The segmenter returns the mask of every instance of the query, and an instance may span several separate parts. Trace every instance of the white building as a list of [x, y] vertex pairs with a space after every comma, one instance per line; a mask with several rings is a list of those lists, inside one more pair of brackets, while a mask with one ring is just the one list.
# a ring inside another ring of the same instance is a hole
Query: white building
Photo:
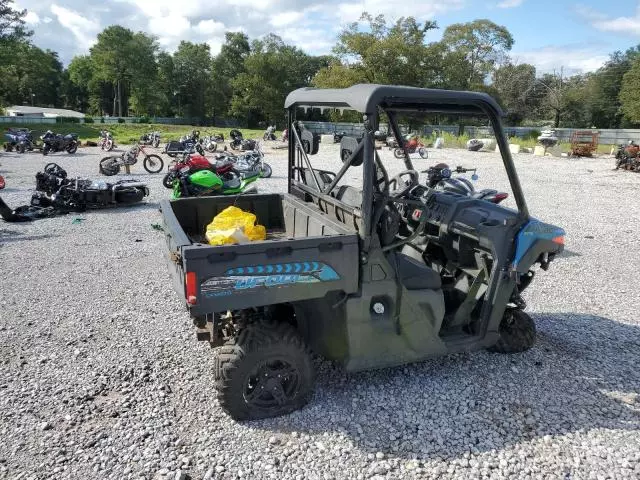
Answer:
[[39, 107], [27, 106], [12, 106], [5, 108], [7, 115], [13, 117], [42, 117], [46, 118], [67, 117], [85, 118], [85, 114], [76, 111], [64, 109]]

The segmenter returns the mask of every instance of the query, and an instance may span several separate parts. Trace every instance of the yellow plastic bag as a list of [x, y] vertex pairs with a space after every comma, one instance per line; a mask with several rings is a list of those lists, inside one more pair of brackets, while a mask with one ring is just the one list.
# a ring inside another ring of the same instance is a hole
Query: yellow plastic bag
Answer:
[[256, 225], [256, 216], [250, 212], [246, 212], [234, 206], [230, 206], [214, 217], [211, 223], [207, 225], [205, 236], [210, 245], [220, 245], [240, 243], [245, 243], [249, 241], [257, 241], [266, 239], [266, 230], [264, 226], [260, 225]]

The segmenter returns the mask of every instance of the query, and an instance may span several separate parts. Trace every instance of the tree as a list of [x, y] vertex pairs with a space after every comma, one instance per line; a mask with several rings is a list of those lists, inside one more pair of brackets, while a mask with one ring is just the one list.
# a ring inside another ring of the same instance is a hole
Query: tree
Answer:
[[640, 52], [640, 46], [628, 49], [625, 53], [617, 51], [610, 55], [609, 60], [589, 78], [589, 95], [588, 99], [591, 121], [596, 126], [600, 128], [619, 128], [623, 119], [623, 114], [619, 97], [624, 75], [630, 70], [634, 60]]
[[25, 29], [25, 23], [24, 18], [27, 13], [27, 10], [15, 10], [12, 5], [14, 0], [0, 0], [0, 44], [8, 42], [23, 41], [27, 39], [33, 33]]
[[440, 43], [445, 51], [444, 66], [446, 81], [449, 87], [467, 90], [483, 84], [496, 65], [506, 60], [508, 51], [512, 48], [514, 41], [512, 36], [506, 28], [485, 19], [481, 19], [468, 23], [451, 25], [445, 29]]
[[220, 53], [212, 60], [211, 81], [211, 104], [214, 115], [224, 115], [229, 112], [233, 95], [233, 89], [231, 85], [232, 80], [245, 71], [244, 62], [251, 52], [249, 40], [246, 34], [239, 32], [225, 32], [225, 43], [222, 45]]
[[622, 112], [627, 120], [633, 124], [640, 124], [640, 58], [636, 58], [633, 62], [630, 69], [624, 74], [619, 95], [619, 99], [621, 106]]
[[94, 71], [92, 61], [88, 55], [74, 57], [67, 68], [67, 73], [70, 84], [67, 86], [69, 107], [83, 111], [88, 111], [90, 105], [91, 87], [95, 86], [94, 77]]
[[341, 33], [333, 50], [337, 58], [330, 61], [326, 68], [319, 71], [314, 84], [325, 87], [344, 87], [359, 83], [401, 84], [416, 86], [423, 86], [434, 83], [439, 63], [433, 47], [425, 43], [427, 32], [437, 28], [437, 23], [428, 21], [420, 25], [413, 17], [399, 18], [394, 24], [388, 25], [383, 14], [374, 18], [364, 11], [360, 20], [368, 23], [367, 29], [361, 30], [358, 22], [349, 25]]
[[298, 48], [285, 44], [280, 37], [270, 34], [262, 40], [257, 40], [252, 43], [250, 55], [245, 59], [244, 66], [245, 71], [239, 74], [231, 83], [234, 92], [231, 105], [231, 114], [248, 119], [249, 123], [254, 124], [260, 121], [265, 121], [272, 123], [282, 121], [284, 114], [284, 101], [287, 94], [291, 91], [308, 85], [320, 66], [327, 65], [322, 58], [310, 57]]
[[148, 92], [153, 87], [156, 72], [155, 61], [155, 55], [158, 49], [155, 39], [141, 32], [135, 34], [130, 30], [120, 26], [110, 26], [98, 34], [96, 44], [90, 48], [91, 59], [95, 67], [95, 79], [112, 84], [114, 92], [114, 105], [117, 100], [117, 108], [118, 116], [123, 116], [123, 104], [126, 112], [129, 96], [132, 92], [136, 103], [136, 107], [143, 110], [147, 108]]
[[517, 125], [528, 116], [531, 111], [535, 109], [535, 98], [531, 94], [534, 88], [536, 81], [536, 71], [534, 65], [524, 64], [516, 65], [509, 63], [496, 69], [493, 73], [493, 86], [496, 90], [501, 103], [507, 114], [507, 121], [511, 124]]
[[178, 115], [201, 119], [205, 118], [209, 110], [207, 104], [211, 63], [210, 50], [208, 44], [196, 44], [182, 40], [173, 56], [173, 78], [174, 92], [179, 102], [179, 110]]

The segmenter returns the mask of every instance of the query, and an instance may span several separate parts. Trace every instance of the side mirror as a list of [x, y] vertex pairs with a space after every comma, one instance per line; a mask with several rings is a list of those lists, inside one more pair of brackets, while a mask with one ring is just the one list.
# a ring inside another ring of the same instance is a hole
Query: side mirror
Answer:
[[479, 176], [478, 175], [474, 173], [471, 178], [474, 181], [478, 180]]

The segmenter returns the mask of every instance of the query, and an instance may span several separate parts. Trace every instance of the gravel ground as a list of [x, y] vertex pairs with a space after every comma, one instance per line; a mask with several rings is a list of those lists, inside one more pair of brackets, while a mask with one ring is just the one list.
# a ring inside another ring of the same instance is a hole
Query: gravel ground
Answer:
[[[149, 182], [152, 192], [147, 204], [133, 208], [83, 213], [24, 224], [0, 224], [0, 478], [148, 479], [225, 478], [275, 479], [448, 478], [640, 478], [640, 361], [639, 278], [640, 211], [637, 204], [640, 175], [612, 171], [612, 158], [573, 160], [516, 155], [516, 161], [532, 214], [566, 229], [567, 252], [537, 278], [525, 297], [540, 333], [536, 346], [526, 353], [509, 356], [481, 352], [453, 355], [399, 368], [346, 375], [337, 365], [317, 359], [318, 377], [316, 392], [309, 406], [284, 418], [241, 424], [232, 421], [218, 408], [212, 383], [213, 356], [208, 346], [196, 341], [189, 317], [171, 286], [163, 258], [164, 236], [150, 226], [159, 221], [158, 201], [168, 196], [159, 175], [147, 175], [140, 164], [133, 167], [132, 177]], [[8, 181], [2, 196], [11, 206], [26, 203], [45, 159], [38, 154], [2, 154], [0, 171]], [[445, 150], [417, 163], [422, 167], [440, 160], [479, 168], [480, 186], [506, 187], [506, 180], [498, 154]], [[53, 155], [45, 160], [59, 162], [71, 175], [98, 176], [99, 151], [86, 147], [73, 156]], [[267, 153], [275, 175], [259, 184], [261, 191], [284, 191], [286, 183], [284, 151]], [[337, 170], [337, 151], [334, 146], [320, 150], [316, 165]], [[403, 167], [384, 151], [395, 172]]]

